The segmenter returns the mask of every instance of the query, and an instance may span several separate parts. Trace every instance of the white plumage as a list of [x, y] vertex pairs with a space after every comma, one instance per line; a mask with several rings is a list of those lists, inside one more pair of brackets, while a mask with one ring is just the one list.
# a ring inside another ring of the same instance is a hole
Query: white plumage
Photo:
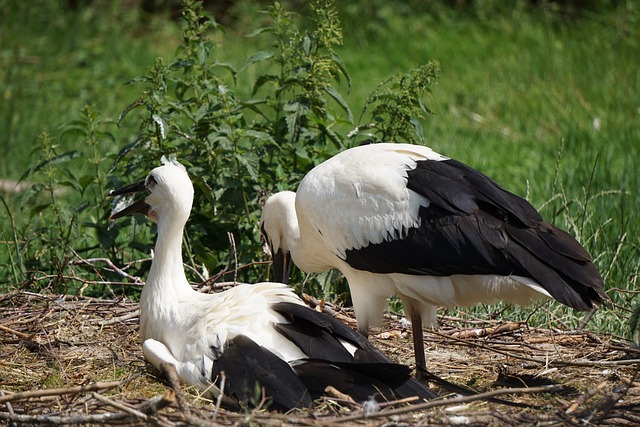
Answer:
[[[287, 285], [276, 283], [240, 284], [222, 293], [204, 294], [192, 289], [184, 273], [181, 250], [183, 230], [191, 210], [195, 190], [184, 168], [171, 162], [153, 170], [144, 181], [112, 192], [117, 195], [141, 191], [150, 192], [146, 197], [112, 216], [113, 219], [137, 212], [144, 213], [157, 222], [158, 235], [152, 265], [140, 299], [140, 333], [145, 358], [157, 368], [164, 362], [174, 365], [181, 380], [215, 396], [219, 395], [218, 382], [221, 372], [225, 372], [227, 402], [246, 404], [253, 396], [256, 384], [264, 388], [273, 401], [273, 407], [280, 410], [308, 406], [329, 384], [361, 401], [377, 392], [386, 397], [409, 394], [429, 397], [434, 396], [428, 389], [411, 379], [407, 367], [394, 364], [371, 345], [366, 339], [331, 317], [307, 308]], [[392, 378], [383, 378], [375, 370], [393, 372]], [[359, 366], [355, 375], [352, 368], [355, 364]]]
[[545, 222], [536, 210], [525, 200], [508, 192], [476, 170], [439, 154], [427, 147], [417, 145], [381, 143], [348, 149], [314, 168], [304, 177], [295, 193], [288, 191], [275, 194], [265, 202], [260, 226], [274, 256], [275, 280], [287, 282], [290, 258], [304, 272], [318, 272], [333, 268], [340, 270], [348, 281], [360, 332], [367, 334], [368, 326], [378, 323], [389, 295], [398, 294], [413, 323], [417, 366], [424, 369], [422, 323], [435, 323], [437, 306], [466, 306], [503, 300], [521, 305], [549, 295], [576, 309], [585, 310], [607, 299], [601, 277], [591, 262], [588, 253], [568, 234]]

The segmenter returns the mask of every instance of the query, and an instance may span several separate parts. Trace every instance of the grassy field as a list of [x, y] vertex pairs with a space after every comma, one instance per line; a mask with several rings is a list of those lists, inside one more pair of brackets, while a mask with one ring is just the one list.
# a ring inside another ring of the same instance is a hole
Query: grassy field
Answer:
[[[424, 122], [425, 136], [430, 147], [483, 171], [509, 189], [528, 198], [547, 219], [572, 233], [590, 250], [606, 281], [609, 294], [617, 305], [612, 310], [600, 310], [590, 327], [619, 334], [626, 333], [629, 309], [635, 305], [640, 247], [639, 189], [640, 185], [640, 37], [640, 9], [632, 3], [596, 11], [531, 8], [520, 2], [511, 9], [494, 5], [494, 9], [434, 7], [428, 10], [407, 10], [375, 3], [371, 8], [347, 4], [340, 8], [345, 43], [337, 49], [353, 81], [347, 99], [357, 119], [367, 96], [380, 81], [433, 59], [442, 64], [439, 82], [426, 102], [435, 114]], [[79, 140], [67, 137], [65, 125], [81, 118], [84, 105], [89, 104], [105, 119], [115, 121], [122, 110], [140, 95], [140, 87], [124, 83], [148, 71], [157, 57], [170, 57], [180, 42], [180, 24], [159, 15], [147, 19], [127, 3], [97, 1], [77, 11], [66, 10], [55, 2], [39, 2], [40, 7], [9, 1], [0, 6], [0, 113], [0, 179], [18, 179], [43, 154], [37, 138], [47, 131], [58, 154], [75, 148]], [[27, 248], [36, 259], [42, 234], [29, 235], [29, 231], [57, 220], [45, 207], [35, 213], [24, 203], [50, 203], [14, 193], [3, 193], [0, 220], [0, 288], [11, 288], [30, 277], [15, 265], [20, 262], [17, 248]], [[261, 39], [244, 37], [265, 19], [250, 3], [239, 6], [235, 21], [224, 35], [216, 35], [215, 56], [240, 68], [250, 54], [260, 49]], [[96, 147], [96, 162], [104, 173], [104, 194], [117, 179], [108, 173], [116, 152], [133, 139], [139, 124], [134, 120], [124, 120], [119, 127], [108, 125], [114, 139], [104, 137]], [[572, 319], [574, 314], [553, 305], [553, 311], [539, 310], [539, 320]], [[239, 75], [237, 92], [249, 92], [252, 74]], [[57, 203], [79, 203], [77, 190], [71, 197], [56, 196]], [[55, 263], [74, 254], [67, 252], [42, 260]], [[94, 247], [91, 256], [109, 256], [110, 251]], [[89, 168], [90, 162], [77, 162], [78, 171]], [[477, 314], [492, 313], [496, 308], [479, 308]], [[69, 246], [78, 249], [85, 243], [78, 241]], [[340, 132], [348, 132], [353, 125], [344, 125]], [[92, 194], [90, 201], [99, 200], [100, 194]], [[527, 310], [514, 316], [528, 317]]]

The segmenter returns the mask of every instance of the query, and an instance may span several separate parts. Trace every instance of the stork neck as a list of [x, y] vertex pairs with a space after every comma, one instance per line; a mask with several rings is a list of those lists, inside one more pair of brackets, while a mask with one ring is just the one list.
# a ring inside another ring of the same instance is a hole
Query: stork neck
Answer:
[[158, 224], [158, 233], [154, 253], [154, 257], [147, 281], [149, 286], [156, 287], [162, 287], [164, 291], [172, 290], [177, 291], [192, 290], [187, 281], [182, 261], [182, 240], [184, 227], [184, 223], [179, 223], [168, 221], [160, 221]]
[[296, 222], [295, 227], [290, 227], [289, 242], [291, 254], [294, 263], [302, 270], [308, 273], [315, 272], [321, 272], [335, 267], [330, 255], [323, 246], [321, 236], [318, 235], [316, 230], [311, 227], [306, 227], [302, 224]]

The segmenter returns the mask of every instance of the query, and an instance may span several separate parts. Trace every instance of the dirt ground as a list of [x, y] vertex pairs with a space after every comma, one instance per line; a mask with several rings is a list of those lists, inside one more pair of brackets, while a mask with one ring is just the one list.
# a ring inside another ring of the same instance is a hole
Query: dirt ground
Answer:
[[[512, 425], [640, 425], [640, 350], [620, 340], [584, 331], [565, 331], [530, 327], [517, 323], [462, 320], [454, 317], [442, 317], [438, 331], [424, 331], [430, 372], [445, 380], [432, 383], [442, 398], [427, 402], [390, 402], [376, 411], [364, 412], [362, 405], [328, 397], [318, 402], [313, 410], [277, 415], [260, 408], [237, 412], [229, 411], [201, 397], [193, 390], [180, 388], [171, 377], [155, 371], [144, 361], [138, 339], [138, 305], [134, 301], [67, 297], [20, 292], [0, 295], [0, 425], [277, 425], [373, 425], [396, 426], [421, 425], [462, 425], [485, 426]], [[410, 331], [394, 316], [388, 316], [383, 327], [369, 338], [395, 361], [411, 364], [413, 360]], [[355, 320], [348, 310], [339, 310], [336, 316], [354, 326]]]

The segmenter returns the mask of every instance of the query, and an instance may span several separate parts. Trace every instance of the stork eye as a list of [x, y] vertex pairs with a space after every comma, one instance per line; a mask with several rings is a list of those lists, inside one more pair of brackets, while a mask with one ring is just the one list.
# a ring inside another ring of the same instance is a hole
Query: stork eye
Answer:
[[156, 184], [157, 186], [157, 182], [154, 177], [155, 176], [149, 175], [147, 178], [145, 185], [148, 190], [151, 190]]

